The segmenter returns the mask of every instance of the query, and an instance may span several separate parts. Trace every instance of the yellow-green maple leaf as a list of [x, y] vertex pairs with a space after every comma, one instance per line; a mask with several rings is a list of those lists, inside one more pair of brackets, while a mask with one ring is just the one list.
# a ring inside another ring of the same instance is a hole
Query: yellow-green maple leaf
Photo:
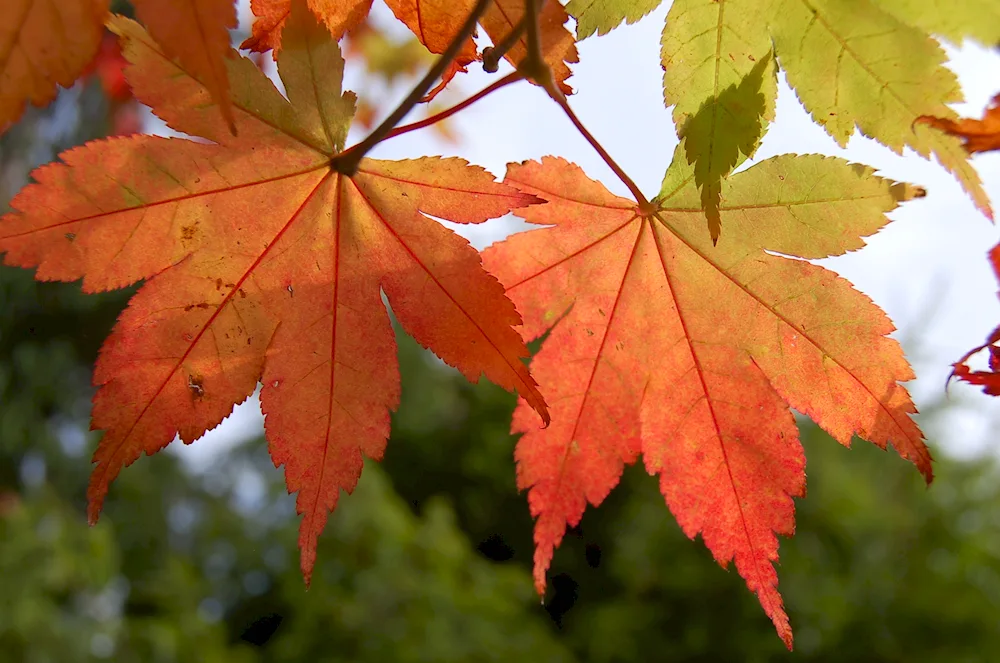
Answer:
[[[747, 78], [755, 65], [740, 58], [765, 56], [765, 42], [773, 42], [777, 63], [811, 115], [842, 146], [856, 130], [900, 153], [907, 146], [927, 158], [933, 156], [958, 179], [980, 211], [992, 218], [990, 203], [979, 178], [957, 139], [926, 125], [913, 125], [918, 116], [958, 118], [947, 104], [963, 100], [956, 76], [945, 67], [946, 54], [931, 34], [958, 41], [967, 36], [987, 44], [1000, 43], [1000, 3], [992, 0], [704, 0], [675, 0], [666, 19], [661, 51], [666, 105], [676, 104], [675, 120], [698, 179], [713, 236], [717, 234], [721, 181], [741, 160], [752, 154], [773, 108], [771, 71], [760, 71], [763, 112]], [[580, 37], [606, 33], [624, 21], [634, 22], [660, 4], [650, 0], [571, 0], [566, 9], [577, 18]], [[719, 122], [720, 112], [730, 119]]]
[[946, 59], [943, 49], [928, 34], [902, 23], [867, 0], [777, 0], [771, 9], [769, 22], [779, 62], [793, 88], [814, 119], [840, 144], [844, 146], [856, 127], [865, 135], [875, 139], [899, 153], [908, 146], [926, 158], [933, 154], [945, 168], [955, 175], [980, 209], [992, 217], [988, 198], [958, 139], [925, 125], [913, 125], [917, 118], [924, 115], [953, 118], [957, 115], [945, 104], [963, 100], [956, 76], [943, 65]]
[[577, 20], [577, 36], [581, 39], [597, 34], [602, 35], [606, 34], [623, 22], [633, 24], [660, 5], [662, 0], [571, 0], [566, 7], [567, 12]]
[[988, 46], [1000, 45], [1000, 2], [994, 0], [902, 0], [875, 0], [878, 6], [901, 21], [935, 35], [939, 35], [960, 44], [964, 38], [970, 38]]
[[713, 240], [718, 240], [721, 226], [719, 209], [722, 179], [757, 150], [769, 120], [773, 120], [777, 90], [774, 61], [764, 16], [755, 0], [675, 0], [668, 14], [661, 42], [661, 59], [664, 69], [664, 98], [667, 105], [674, 105], [673, 115], [679, 136], [683, 139], [688, 162], [692, 164]]

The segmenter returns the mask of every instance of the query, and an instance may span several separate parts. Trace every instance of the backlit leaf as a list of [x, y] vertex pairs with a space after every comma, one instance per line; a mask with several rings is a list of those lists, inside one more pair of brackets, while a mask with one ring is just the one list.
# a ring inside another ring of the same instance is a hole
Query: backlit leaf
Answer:
[[770, 23], [777, 56], [788, 80], [813, 118], [842, 146], [857, 129], [900, 153], [907, 146], [926, 157], [931, 155], [956, 176], [982, 212], [992, 218], [989, 202], [978, 177], [957, 139], [927, 125], [913, 125], [917, 118], [928, 115], [944, 118], [958, 117], [946, 104], [963, 100], [955, 74], [943, 66], [946, 59], [943, 49], [929, 36], [901, 22], [867, 0], [777, 0], [771, 13]]
[[506, 388], [520, 390], [547, 417], [545, 405], [522, 360], [528, 352], [513, 326], [521, 320], [498, 282], [483, 270], [477, 252], [429, 216], [475, 224], [537, 201], [461, 160], [429, 158], [397, 162], [363, 159], [355, 176], [347, 177], [332, 169], [331, 160], [342, 147], [355, 100], [340, 88], [343, 65], [337, 46], [304, 8], [289, 17], [277, 65], [289, 100], [246, 58], [226, 58], [238, 135], [231, 134], [206, 86], [170, 57], [135, 22], [116, 18], [110, 26], [122, 37], [134, 94], [174, 128], [212, 143], [146, 136], [95, 142], [62, 154], [63, 162], [42, 167], [12, 204], [15, 211], [0, 221], [0, 248], [8, 265], [37, 266], [39, 280], [82, 280], [89, 293], [146, 279], [106, 341], [95, 369], [94, 428], [106, 431], [94, 455], [95, 466], [88, 492], [90, 519], [96, 520], [109, 484], [124, 466], [169, 444], [177, 436], [189, 443], [216, 425], [262, 381], [261, 401], [273, 460], [284, 465], [289, 489], [298, 493], [303, 571], [308, 579], [315, 558], [316, 540], [341, 491], [354, 489], [365, 456], [380, 458], [399, 389], [393, 334], [380, 294], [384, 291], [400, 323], [414, 338], [475, 382], [483, 374]]
[[874, 0], [878, 6], [901, 21], [930, 33], [944, 37], [956, 43], [960, 43], [966, 38], [971, 38], [986, 46], [1000, 45], [1000, 3], [989, 0]]
[[26, 103], [42, 106], [54, 99], [58, 86], [70, 87], [96, 54], [104, 31], [103, 24], [108, 8], [108, 0], [5, 0], [0, 16], [0, 133], [20, 118]]
[[595, 34], [602, 35], [606, 34], [616, 27], [624, 22], [628, 24], [634, 23], [660, 5], [663, 0], [571, 0], [566, 6], [567, 12], [577, 20], [577, 34], [580, 39], [587, 38]]
[[511, 430], [523, 434], [516, 449], [519, 488], [526, 489], [536, 523], [535, 581], [544, 592], [546, 571], [567, 527], [578, 524], [587, 504], [598, 505], [618, 482], [624, 467], [642, 454], [649, 473], [657, 474], [667, 504], [688, 536], [699, 534], [722, 565], [732, 560], [789, 647], [792, 634], [776, 587], [777, 534], [790, 535], [794, 529], [792, 497], [804, 495], [804, 459], [790, 407], [807, 414], [845, 446], [855, 434], [885, 448], [890, 443], [931, 480], [930, 456], [911, 417], [915, 409], [900, 381], [914, 377], [897, 343], [885, 336], [894, 329], [881, 310], [832, 271], [779, 254], [819, 259], [858, 248], [887, 221], [883, 214], [921, 191], [873, 176], [871, 169], [831, 158], [782, 156], [764, 162], [724, 182], [720, 213], [728, 239], [714, 247], [706, 234], [694, 173], [685, 158], [675, 156], [654, 214], [638, 209], [634, 202], [613, 195], [570, 163], [554, 158], [509, 167], [506, 182], [549, 202], [520, 212], [528, 221], [550, 227], [518, 234], [484, 251], [484, 263], [501, 279], [524, 318], [523, 336], [533, 340], [551, 330], [531, 365], [552, 406], [552, 423], [546, 428], [522, 401], [515, 413]]
[[719, 211], [722, 179], [757, 150], [768, 122], [774, 119], [777, 85], [771, 43], [766, 32], [766, 22], [757, 2], [749, 0], [675, 0], [668, 14], [661, 42], [665, 104], [674, 106], [673, 116], [679, 136], [683, 139], [688, 160], [692, 164], [713, 240], [717, 240], [721, 231]]
[[[272, 49], [276, 52], [280, 50], [282, 39], [282, 30], [290, 14], [293, 0], [251, 0], [251, 9], [256, 19], [252, 25], [252, 34], [242, 43], [241, 48], [247, 49], [257, 52], [264, 52]], [[334, 39], [338, 40], [348, 31], [362, 22], [367, 17], [373, 0], [306, 0], [308, 6], [316, 16], [326, 25]]]
[[168, 55], [178, 58], [187, 71], [206, 86], [232, 129], [234, 120], [230, 105], [227, 72], [224, 60], [231, 53], [229, 30], [237, 26], [236, 8], [233, 0], [133, 0], [137, 16], [147, 27], [152, 37], [158, 42]]
[[916, 122], [929, 124], [947, 133], [961, 138], [964, 142], [965, 149], [971, 153], [1000, 150], [1000, 94], [997, 94], [985, 111], [981, 120], [966, 118], [956, 120], [930, 116], [921, 116]]

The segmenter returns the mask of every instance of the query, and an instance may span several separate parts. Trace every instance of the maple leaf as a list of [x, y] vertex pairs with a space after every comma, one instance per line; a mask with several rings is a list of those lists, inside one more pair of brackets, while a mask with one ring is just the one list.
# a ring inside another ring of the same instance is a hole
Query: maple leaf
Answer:
[[720, 213], [730, 238], [715, 248], [705, 235], [695, 173], [679, 149], [652, 210], [644, 210], [586, 177], [579, 168], [556, 157], [509, 167], [505, 182], [549, 202], [518, 213], [530, 222], [550, 227], [516, 235], [484, 251], [484, 264], [501, 279], [524, 318], [523, 335], [527, 340], [549, 334], [531, 365], [552, 406], [552, 424], [543, 429], [522, 401], [515, 412], [511, 430], [522, 435], [516, 449], [518, 487], [526, 490], [535, 521], [535, 583], [543, 594], [546, 571], [567, 527], [578, 524], [587, 504], [599, 505], [617, 483], [625, 466], [643, 455], [648, 472], [659, 474], [661, 491], [683, 530], [690, 538], [699, 533], [720, 564], [732, 560], [789, 647], [792, 636], [776, 584], [777, 534], [790, 535], [794, 528], [792, 497], [804, 495], [804, 458], [790, 407], [807, 414], [845, 446], [855, 434], [884, 448], [890, 442], [931, 481], [931, 458], [910, 415], [916, 411], [900, 381], [914, 377], [897, 343], [885, 336], [894, 329], [881, 310], [837, 275], [813, 264], [775, 254], [817, 259], [857, 249], [886, 222], [883, 214], [921, 191], [873, 176], [871, 169], [832, 158], [782, 156], [760, 163], [724, 183]]
[[[431, 53], [440, 54], [444, 52], [459, 29], [461, 22], [472, 10], [474, 3], [466, 0], [387, 0], [387, 4], [400, 21], [404, 22]], [[251, 8], [257, 18], [253, 24], [251, 37], [243, 42], [242, 47], [261, 52], [271, 49], [280, 50], [282, 28], [290, 10], [292, 0], [252, 0]], [[310, 0], [309, 5], [318, 18], [322, 19], [335, 39], [361, 25], [371, 8], [372, 0]], [[441, 77], [439, 84], [427, 94], [426, 99], [430, 100], [450, 82], [457, 73], [467, 71], [467, 66], [478, 59], [475, 43], [470, 36], [465, 42]]]
[[[956, 377], [971, 384], [983, 387], [984, 393], [995, 396], [1000, 396], [1000, 327], [996, 327], [988, 337], [985, 344], [974, 348], [953, 364], [953, 369], [951, 377]], [[967, 365], [969, 360], [984, 349], [988, 351], [988, 371], [974, 370]], [[990, 251], [989, 256], [995, 274], [1000, 280], [1000, 244]]]
[[[555, 0], [542, 0], [542, 8], [538, 18], [542, 56], [559, 88], [565, 94], [572, 94], [572, 88], [565, 82], [572, 73], [568, 65], [579, 61], [574, 35], [564, 26], [570, 18], [563, 6]], [[481, 23], [492, 40], [497, 43], [514, 30], [524, 15], [524, 0], [494, 0], [483, 17]], [[522, 35], [505, 54], [505, 58], [516, 67], [528, 53], [527, 37]]]
[[[777, 60], [807, 111], [843, 147], [856, 129], [899, 153], [907, 146], [925, 157], [935, 156], [960, 182], [978, 208], [992, 219], [990, 204], [979, 177], [957, 139], [925, 124], [913, 126], [921, 115], [953, 119], [958, 117], [947, 104], [963, 99], [955, 74], [944, 67], [945, 53], [927, 31], [943, 31], [947, 34], [980, 35], [990, 44], [1000, 40], [1000, 23], [977, 30], [973, 23], [999, 11], [991, 0], [978, 0], [956, 11], [945, 0], [851, 0], [680, 0], [672, 4], [663, 33], [661, 63], [665, 70], [664, 87], [666, 105], [677, 104], [675, 119], [679, 136], [689, 141], [688, 158], [700, 162], [697, 172], [712, 235], [718, 235], [718, 220], [715, 215], [722, 178], [755, 150], [766, 124], [761, 121], [773, 118], [774, 94], [769, 71], [761, 71], [760, 99], [754, 99], [752, 86], [741, 88], [749, 73], [767, 53], [772, 42]], [[610, 31], [624, 20], [635, 20], [655, 6], [650, 0], [573, 0], [567, 7], [581, 24], [581, 36]], [[696, 127], [688, 117], [704, 105], [704, 116]], [[976, 3], [991, 5], [979, 14]]]
[[566, 6], [567, 12], [577, 20], [577, 34], [580, 39], [586, 38], [595, 34], [602, 35], [606, 34], [623, 22], [633, 24], [659, 6], [663, 0], [571, 0]]
[[6, 2], [0, 19], [0, 133], [21, 117], [26, 101], [41, 107], [55, 98], [58, 86], [68, 87], [80, 76], [97, 53], [104, 31], [103, 24], [110, 0], [61, 0], [57, 2], [44, 2], [40, 0], [12, 0]]
[[[256, 18], [251, 28], [251, 35], [242, 43], [241, 48], [257, 52], [263, 52], [274, 49], [276, 56], [281, 47], [282, 31], [291, 11], [293, 0], [251, 0], [251, 10]], [[368, 16], [373, 0], [306, 0], [308, 6], [315, 16], [324, 22], [335, 41], [339, 40], [346, 32], [359, 25]]]
[[[443, 53], [476, 4], [469, 0], [385, 0], [395, 15], [409, 27], [420, 41], [433, 53]], [[561, 90], [567, 94], [573, 92], [565, 80], [572, 74], [567, 64], [579, 61], [574, 36], [564, 26], [569, 17], [559, 1], [551, 0], [543, 5], [539, 18], [542, 54]], [[243, 47], [261, 51], [280, 46], [280, 30], [292, 0], [252, 0], [252, 9], [257, 18], [253, 26], [253, 36], [244, 42]], [[336, 39], [364, 19], [370, 8], [371, 0], [309, 0], [309, 5], [317, 16], [323, 19]], [[494, 0], [479, 22], [494, 42], [499, 42], [515, 29], [524, 14], [524, 0]], [[470, 38], [464, 44], [452, 67], [446, 71], [435, 91], [439, 91], [456, 74], [477, 58], [474, 44]], [[522, 35], [506, 53], [505, 58], [515, 66], [527, 55], [527, 39]]]
[[928, 116], [922, 116], [916, 120], [934, 126], [945, 132], [963, 139], [965, 149], [971, 153], [1000, 150], [1000, 94], [996, 94], [985, 111], [981, 120], [963, 118], [958, 120]]
[[225, 61], [231, 51], [229, 29], [238, 26], [234, 0], [133, 0], [137, 17], [146, 25], [151, 35], [169, 56], [178, 58], [186, 70], [206, 86], [230, 127], [231, 131], [235, 131], [234, 119], [229, 98], [228, 79]]
[[844, 3], [837, 0], [778, 0], [770, 13], [769, 24], [775, 50], [789, 82], [813, 118], [843, 147], [856, 128], [899, 153], [906, 146], [925, 157], [932, 155], [957, 178], [980, 210], [992, 219], [990, 203], [977, 174], [957, 139], [927, 125], [913, 125], [918, 117], [928, 115], [955, 119], [956, 113], [945, 104], [963, 100], [955, 74], [943, 66], [947, 56], [939, 44], [927, 34], [901, 22], [866, 0]]
[[[49, 103], [55, 97], [57, 85], [68, 87], [91, 66], [102, 39], [109, 0], [69, 0], [45, 3], [40, 0], [13, 0], [15, 6], [5, 9], [0, 23], [0, 132], [18, 119], [26, 100], [39, 106]], [[228, 83], [223, 59], [230, 53], [228, 29], [236, 26], [236, 14], [233, 0], [134, 0], [136, 12], [169, 56], [178, 58], [193, 75], [205, 83], [232, 129], [233, 122], [228, 100]]]
[[136, 95], [172, 127], [212, 143], [145, 136], [94, 142], [62, 154], [63, 162], [37, 169], [35, 180], [11, 202], [15, 211], [0, 221], [0, 248], [8, 264], [36, 268], [38, 280], [82, 280], [85, 292], [99, 291], [146, 279], [103, 346], [96, 368], [92, 427], [104, 430], [88, 491], [90, 519], [96, 520], [110, 482], [124, 466], [167, 445], [177, 435], [188, 444], [216, 425], [262, 381], [261, 401], [272, 459], [284, 467], [289, 491], [297, 491], [303, 573], [308, 580], [315, 557], [316, 540], [342, 489], [351, 492], [362, 469], [362, 457], [380, 458], [389, 430], [389, 411], [397, 406], [399, 386], [394, 337], [379, 291], [384, 291], [402, 327], [473, 381], [484, 375], [506, 388], [519, 390], [547, 418], [544, 402], [522, 360], [528, 353], [514, 326], [521, 321], [498, 281], [483, 271], [477, 251], [427, 215], [474, 224], [537, 201], [456, 158], [391, 162], [363, 159], [353, 178], [335, 172], [330, 161], [343, 145], [354, 104], [353, 94], [340, 91], [343, 61], [328, 32], [302, 7], [287, 20], [278, 67], [288, 99], [246, 58], [226, 58], [238, 137], [229, 133], [206, 86], [164, 52], [136, 23], [119, 17], [110, 22], [131, 65], [125, 72]]
[[[774, 119], [777, 92], [776, 69], [771, 43], [767, 33], [767, 15], [756, 0], [677, 0], [670, 5], [661, 39], [661, 64], [664, 70], [663, 88], [665, 105], [674, 107], [673, 118], [689, 162], [695, 165], [695, 174], [712, 239], [717, 241], [721, 233], [719, 210], [722, 181], [736, 167], [755, 153], [770, 121]], [[578, 20], [578, 32], [581, 38], [606, 33], [624, 22], [633, 23], [660, 4], [660, 0], [573, 0], [566, 8]]]
[[940, 35], [956, 43], [960, 43], [964, 38], [971, 38], [986, 46], [992, 47], [1000, 44], [1000, 5], [994, 0], [962, 0], [958, 3], [951, 0], [874, 0], [879, 7], [902, 22], [911, 25], [931, 34]]
[[[432, 53], [440, 55], [445, 52], [460, 28], [462, 19], [473, 11], [475, 4], [474, 0], [388, 0], [387, 4], [399, 20], [406, 24], [421, 43]], [[425, 95], [425, 102], [433, 99], [457, 74], [466, 72], [468, 65], [479, 59], [475, 43], [471, 37], [466, 39], [436, 86]]]
[[668, 13], [661, 41], [661, 60], [664, 70], [664, 98], [667, 106], [674, 105], [673, 116], [679, 137], [683, 139], [688, 162], [692, 163], [712, 239], [717, 241], [722, 230], [719, 212], [722, 179], [757, 150], [769, 121], [774, 119], [777, 90], [776, 70], [765, 18], [757, 3], [748, 0], [720, 2], [713, 0], [675, 0]]

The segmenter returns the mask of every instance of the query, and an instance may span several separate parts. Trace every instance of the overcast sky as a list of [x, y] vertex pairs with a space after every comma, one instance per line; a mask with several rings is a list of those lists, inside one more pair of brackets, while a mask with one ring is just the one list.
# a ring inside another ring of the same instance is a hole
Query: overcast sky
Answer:
[[[929, 194], [891, 213], [892, 223], [859, 252], [819, 262], [843, 275], [887, 311], [899, 329], [895, 336], [903, 343], [919, 377], [908, 385], [919, 407], [941, 400], [951, 363], [982, 341], [1000, 321], [998, 286], [984, 254], [998, 242], [999, 231], [976, 209], [945, 169], [908, 151], [901, 156], [857, 134], [843, 150], [810, 118], [782, 79], [775, 119], [754, 161], [789, 152], [836, 155], [876, 167], [883, 176], [924, 186]], [[677, 141], [668, 110], [662, 104], [659, 40], [667, 8], [666, 4], [638, 23], [582, 42], [571, 83], [578, 92], [569, 100], [578, 116], [649, 198], [655, 194]], [[502, 176], [507, 163], [554, 154], [572, 160], [614, 192], [628, 196], [627, 191], [545, 94], [526, 82], [507, 87], [454, 117], [450, 123], [462, 139], [456, 144], [443, 143], [433, 130], [420, 131], [379, 144], [371, 156], [394, 159], [436, 154], [461, 156]], [[955, 405], [934, 427], [922, 422], [929, 438], [954, 454], [1000, 453], [1000, 398], [991, 398], [964, 384], [952, 383], [949, 396]], [[970, 44], [959, 47], [946, 47], [968, 101], [954, 108], [963, 115], [980, 115], [991, 96], [1000, 90], [1000, 55]], [[199, 466], [227, 444], [261, 433], [262, 420], [256, 400], [250, 401], [213, 432], [186, 449], [172, 447]], [[519, 224], [506, 218], [468, 229], [453, 225], [480, 247], [501, 238]], [[994, 206], [1000, 208], [1000, 153], [974, 159]], [[475, 64], [444, 98], [457, 101], [495, 80]], [[377, 1], [376, 18], [388, 26], [396, 19]], [[345, 87], [354, 88], [362, 73], [349, 69]], [[387, 90], [386, 108], [407, 89]], [[353, 133], [349, 144], [362, 135]]]

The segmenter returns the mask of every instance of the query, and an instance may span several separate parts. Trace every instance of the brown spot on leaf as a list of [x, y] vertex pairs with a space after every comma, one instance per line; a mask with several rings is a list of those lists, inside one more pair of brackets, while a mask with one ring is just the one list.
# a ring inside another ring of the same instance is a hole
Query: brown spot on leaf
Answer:
[[199, 399], [204, 396], [203, 379], [201, 375], [188, 375], [188, 388], [194, 398]]

